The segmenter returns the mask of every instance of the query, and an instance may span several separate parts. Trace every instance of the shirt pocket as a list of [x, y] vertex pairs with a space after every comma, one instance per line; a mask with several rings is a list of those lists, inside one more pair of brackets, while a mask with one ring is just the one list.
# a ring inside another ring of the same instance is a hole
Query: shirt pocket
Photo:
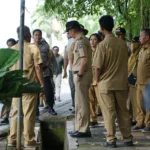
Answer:
[[79, 50], [80, 49], [75, 49], [74, 51], [74, 55], [75, 59], [80, 57]]

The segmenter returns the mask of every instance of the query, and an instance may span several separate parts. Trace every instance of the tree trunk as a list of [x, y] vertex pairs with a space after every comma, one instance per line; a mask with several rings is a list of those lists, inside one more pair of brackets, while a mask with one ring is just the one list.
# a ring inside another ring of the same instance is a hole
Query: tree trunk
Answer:
[[140, 16], [141, 20], [141, 28], [146, 28], [150, 27], [150, 14], [149, 5], [148, 5], [143, 1], [145, 0], [140, 0], [140, 6], [141, 16], [140, 14], [141, 18]]

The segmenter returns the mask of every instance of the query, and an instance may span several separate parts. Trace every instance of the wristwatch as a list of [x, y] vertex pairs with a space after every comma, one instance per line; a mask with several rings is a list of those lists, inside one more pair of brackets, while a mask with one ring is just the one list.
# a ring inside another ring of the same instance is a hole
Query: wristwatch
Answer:
[[77, 72], [77, 76], [81, 78], [82, 78], [83, 75], [81, 75], [78, 73]]

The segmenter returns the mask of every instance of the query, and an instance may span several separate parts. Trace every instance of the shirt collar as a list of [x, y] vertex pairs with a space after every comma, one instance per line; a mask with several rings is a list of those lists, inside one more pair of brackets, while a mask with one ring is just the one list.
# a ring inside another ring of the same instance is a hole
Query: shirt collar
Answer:
[[150, 49], [150, 45], [144, 45], [142, 46], [143, 50], [145, 50]]
[[107, 34], [105, 37], [105, 39], [112, 37], [115, 37], [114, 34]]
[[76, 36], [75, 41], [76, 41], [80, 39], [80, 38], [84, 36], [84, 34], [82, 33], [80, 33]]

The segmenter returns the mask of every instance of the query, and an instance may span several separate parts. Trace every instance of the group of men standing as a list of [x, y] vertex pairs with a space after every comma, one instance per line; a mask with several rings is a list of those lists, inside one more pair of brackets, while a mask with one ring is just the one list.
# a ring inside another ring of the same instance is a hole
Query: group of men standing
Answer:
[[[132, 97], [134, 104], [134, 113], [137, 114], [135, 118], [136, 125], [132, 129], [134, 131], [150, 132], [150, 120], [149, 116], [150, 112], [144, 109], [142, 104], [143, 100], [142, 97], [144, 89], [146, 85], [150, 79], [150, 75], [149, 71], [150, 67], [150, 59], [149, 55], [150, 51], [150, 29], [142, 29], [140, 35], [140, 41], [142, 48], [138, 54], [135, 50], [140, 48], [140, 46], [135, 46], [138, 41], [136, 37], [133, 39], [132, 52], [131, 52], [128, 44], [130, 43], [125, 40], [125, 36], [123, 38], [123, 34], [118, 34], [117, 32], [118, 37], [115, 37], [112, 32], [114, 25], [114, 21], [112, 17], [108, 15], [104, 15], [99, 19], [100, 29], [105, 38], [98, 45], [94, 55], [92, 59], [92, 51], [89, 43], [89, 39], [85, 37], [84, 31], [87, 30], [77, 21], [71, 21], [66, 23], [66, 31], [74, 40], [71, 45], [69, 50], [67, 51], [68, 59], [70, 63], [72, 73], [75, 86], [75, 130], [69, 132], [71, 137], [91, 137], [91, 133], [89, 128], [90, 118], [89, 95], [89, 89], [92, 82], [92, 75], [94, 76], [95, 80], [94, 80], [98, 88], [98, 100], [104, 119], [105, 125], [107, 132], [107, 137], [105, 147], [109, 147], [113, 148], [117, 146], [116, 141], [117, 139], [115, 135], [116, 131], [115, 121], [117, 120], [119, 127], [120, 131], [122, 134], [125, 146], [133, 146], [131, 130], [131, 120], [128, 106], [129, 88], [132, 83], [132, 88], [134, 88], [134, 93], [135, 97]], [[132, 54], [130, 53], [135, 53], [133, 58], [135, 63], [133, 63], [129, 74], [128, 67], [128, 59]], [[137, 75], [133, 72], [137, 68]], [[119, 28], [119, 33], [121, 32], [120, 30], [124, 30], [123, 28]], [[129, 80], [133, 80], [130, 84]], [[121, 31], [125, 34], [126, 31]]]
[[[66, 69], [69, 62], [70, 67], [69, 72], [69, 80], [72, 98], [72, 106], [71, 110], [75, 113], [75, 130], [69, 132], [71, 137], [91, 137], [90, 127], [89, 129], [90, 117], [89, 92], [90, 85], [94, 76], [94, 82], [97, 87], [99, 100], [98, 100], [104, 119], [107, 135], [106, 142], [104, 146], [114, 148], [117, 146], [116, 141], [117, 139], [115, 135], [116, 132], [115, 121], [117, 119], [120, 131], [122, 134], [125, 146], [133, 146], [130, 122], [130, 115], [128, 107], [127, 109], [128, 91], [128, 78], [131, 74], [128, 74], [128, 64], [129, 50], [127, 46], [126, 41], [114, 36], [112, 32], [114, 25], [114, 19], [109, 15], [104, 15], [99, 20], [100, 30], [105, 38], [98, 45], [93, 55], [89, 41], [89, 40], [85, 35], [89, 32], [84, 27], [84, 26], [77, 21], [70, 21], [66, 23], [66, 30], [69, 41], [65, 51], [64, 72], [64, 78], [67, 76]], [[30, 72], [25, 76], [32, 81], [40, 81], [41, 87], [45, 89], [45, 93], [50, 114], [55, 115], [57, 114], [54, 109], [54, 93], [52, 84], [50, 71], [48, 67], [52, 61], [49, 62], [49, 56], [53, 57], [49, 52], [49, 47], [45, 40], [42, 40], [42, 34], [41, 30], [33, 30], [34, 44], [30, 44], [31, 36], [29, 28], [25, 26], [24, 29], [24, 69]], [[137, 113], [136, 120], [137, 124], [132, 128], [135, 130], [143, 129], [145, 132], [150, 130], [150, 113], [142, 108], [142, 97], [143, 91], [150, 78], [149, 69], [150, 71], [150, 29], [143, 29], [140, 34], [140, 41], [143, 46], [139, 54], [139, 58], [134, 67], [131, 68], [132, 72], [137, 66], [137, 80], [135, 88], [137, 84]], [[24, 124], [24, 146], [28, 148], [39, 145], [34, 139], [34, 127], [36, 116], [35, 116], [37, 97], [43, 94], [23, 94], [23, 121], [27, 123]], [[17, 101], [13, 99], [12, 106], [12, 120], [10, 130], [10, 134], [8, 137], [8, 146], [16, 146], [16, 132], [17, 128], [16, 124], [17, 118]], [[17, 43], [13, 48], [14, 49], [19, 50], [19, 46]], [[12, 67], [17, 70], [17, 64]], [[17, 32], [19, 36], [20, 31], [18, 27]]]

